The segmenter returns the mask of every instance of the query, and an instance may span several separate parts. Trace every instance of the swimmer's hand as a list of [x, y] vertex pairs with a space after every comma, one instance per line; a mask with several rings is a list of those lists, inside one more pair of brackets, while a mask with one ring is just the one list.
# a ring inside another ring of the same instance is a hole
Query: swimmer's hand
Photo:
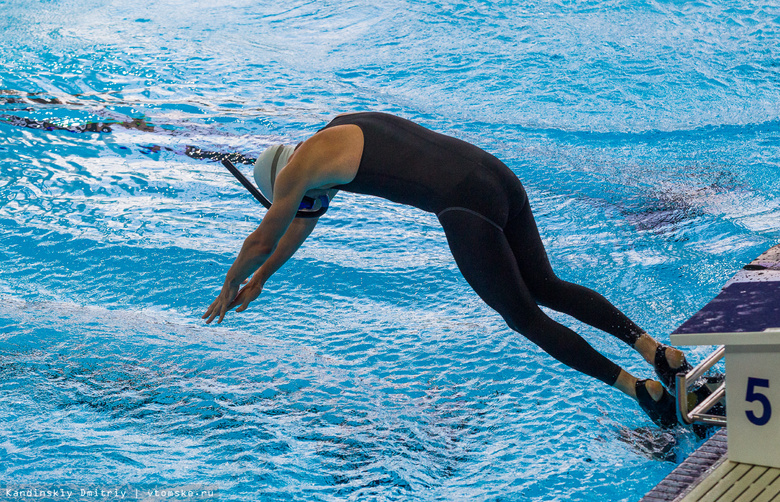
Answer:
[[249, 304], [257, 298], [261, 294], [263, 287], [263, 283], [254, 279], [250, 281], [243, 281], [244, 287], [240, 289], [236, 286], [227, 281], [225, 283], [220, 294], [209, 307], [206, 312], [202, 317], [208, 325], [218, 316], [217, 324], [221, 323], [226, 313], [238, 305], [239, 307], [235, 312], [242, 312], [247, 309]]
[[[318, 220], [317, 218], [297, 218], [292, 221], [271, 255], [253, 271], [252, 279], [239, 291], [239, 285], [234, 281], [226, 280], [221, 292], [202, 317], [209, 325], [216, 317], [221, 324], [226, 312], [237, 306], [236, 312], [243, 312], [261, 293], [265, 282], [294, 254], [314, 228]], [[243, 269], [246, 278], [252, 261], [251, 254], [253, 236], [259, 232], [260, 226], [256, 231], [248, 237], [238, 257], [231, 268], [238, 273]]]

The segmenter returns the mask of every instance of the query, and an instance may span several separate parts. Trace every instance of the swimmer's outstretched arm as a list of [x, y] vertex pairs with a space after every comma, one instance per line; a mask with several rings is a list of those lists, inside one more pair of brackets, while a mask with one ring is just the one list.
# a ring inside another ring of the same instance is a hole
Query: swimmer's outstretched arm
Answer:
[[236, 312], [242, 312], [248, 307], [249, 303], [255, 300], [261, 293], [266, 281], [288, 261], [297, 251], [316, 226], [319, 218], [296, 218], [290, 225], [278, 244], [274, 252], [254, 274], [249, 282], [241, 289], [236, 297], [228, 307], [228, 311], [237, 306]]
[[[282, 196], [277, 195], [273, 204], [256, 230], [245, 239], [238, 256], [229, 270], [220, 293], [202, 317], [208, 324], [218, 317], [218, 324], [222, 321], [226, 313], [236, 305], [240, 287], [243, 281], [260, 269], [275, 253], [293, 222], [298, 209], [298, 204], [306, 190], [306, 186], [301, 184]], [[246, 306], [260, 294], [259, 281], [247, 283], [245, 288], [250, 288], [243, 296], [241, 311], [245, 310]], [[271, 264], [278, 269], [283, 262], [274, 259]], [[279, 185], [284, 183], [280, 173], [275, 191], [279, 191]], [[292, 243], [301, 236], [299, 231], [297, 239], [290, 238]], [[283, 251], [280, 257], [289, 252], [289, 246], [287, 251]], [[297, 250], [303, 240], [293, 248]], [[251, 292], [257, 292], [252, 298]]]
[[[359, 127], [352, 125], [344, 125], [330, 128], [319, 132], [304, 142], [277, 176], [273, 191], [273, 203], [257, 229], [245, 240], [239, 255], [229, 270], [221, 292], [202, 317], [210, 324], [216, 317], [220, 323], [227, 312], [237, 304], [239, 289], [244, 280], [257, 271], [271, 258], [297, 215], [300, 202], [308, 191], [313, 189], [326, 190], [348, 183], [354, 179], [362, 157], [363, 135]], [[254, 299], [248, 290], [241, 302], [241, 311]], [[270, 267], [262, 273], [277, 269], [289, 256], [282, 261], [272, 262]], [[252, 287], [259, 296], [260, 290], [256, 289], [263, 277], [258, 275], [258, 280]], [[278, 256], [281, 257], [292, 254], [289, 249]], [[298, 249], [299, 243], [293, 249]]]

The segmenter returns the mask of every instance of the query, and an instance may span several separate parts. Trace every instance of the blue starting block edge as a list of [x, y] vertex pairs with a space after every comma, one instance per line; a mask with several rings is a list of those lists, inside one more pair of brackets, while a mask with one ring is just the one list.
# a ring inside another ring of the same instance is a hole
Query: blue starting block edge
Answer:
[[[769, 249], [745, 266], [725, 285], [717, 296], [675, 330], [672, 334], [760, 332], [770, 328], [780, 327], [780, 255], [780, 244]], [[727, 430], [723, 427], [694, 452], [643, 498], [639, 502], [672, 502], [690, 498], [686, 496], [697, 486], [703, 482], [727, 460]]]
[[672, 334], [746, 332], [758, 332], [770, 328], [780, 327], [780, 253], [780, 245], [772, 247], [743, 268], [724, 286], [720, 293], [700, 310], [676, 329]]

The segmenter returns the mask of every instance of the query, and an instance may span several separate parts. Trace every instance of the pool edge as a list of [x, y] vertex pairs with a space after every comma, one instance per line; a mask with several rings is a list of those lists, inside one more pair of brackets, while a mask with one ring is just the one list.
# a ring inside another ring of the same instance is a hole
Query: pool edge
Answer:
[[655, 487], [638, 502], [674, 502], [680, 500], [692, 490], [727, 458], [727, 431], [725, 427], [719, 430], [671, 472]]

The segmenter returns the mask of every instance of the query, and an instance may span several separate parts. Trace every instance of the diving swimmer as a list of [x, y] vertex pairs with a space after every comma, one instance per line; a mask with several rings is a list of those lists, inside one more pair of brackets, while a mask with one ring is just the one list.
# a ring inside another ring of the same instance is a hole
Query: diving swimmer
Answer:
[[[450, 250], [462, 275], [478, 295], [506, 321], [507, 325], [539, 346], [555, 359], [632, 397], [654, 422], [666, 428], [677, 424], [675, 400], [667, 389], [673, 389], [676, 373], [692, 369], [681, 351], [658, 342], [598, 293], [587, 288], [558, 278], [551, 268], [522, 183], [505, 164], [477, 146], [435, 132], [400, 117], [382, 113], [357, 113], [340, 115], [297, 147], [279, 145], [269, 148], [255, 161], [254, 178], [270, 206], [260, 225], [246, 239], [227, 275], [220, 293], [202, 317], [209, 323], [222, 321], [229, 310], [244, 311], [261, 293], [265, 283], [298, 249], [316, 226], [319, 217], [302, 218], [301, 201], [325, 207], [339, 190], [376, 196], [434, 213], [443, 227]], [[594, 349], [577, 333], [547, 316], [539, 306], [561, 312], [612, 335], [634, 348], [654, 369], [660, 381], [636, 378]]]

